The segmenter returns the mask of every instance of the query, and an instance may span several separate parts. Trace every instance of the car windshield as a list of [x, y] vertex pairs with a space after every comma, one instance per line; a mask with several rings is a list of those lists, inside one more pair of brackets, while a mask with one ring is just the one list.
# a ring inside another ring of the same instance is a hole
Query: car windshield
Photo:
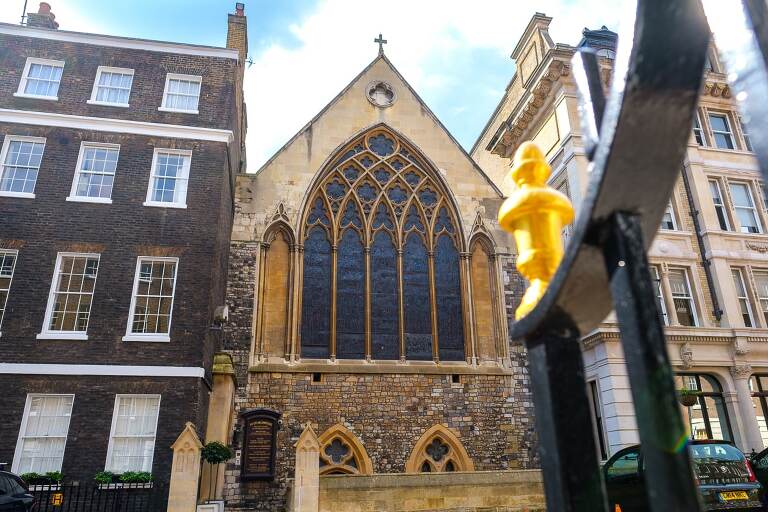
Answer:
[[744, 460], [744, 455], [736, 448], [728, 444], [719, 444], [710, 443], [706, 444], [695, 444], [690, 447], [694, 461], [714, 460], [729, 461], [739, 461]]

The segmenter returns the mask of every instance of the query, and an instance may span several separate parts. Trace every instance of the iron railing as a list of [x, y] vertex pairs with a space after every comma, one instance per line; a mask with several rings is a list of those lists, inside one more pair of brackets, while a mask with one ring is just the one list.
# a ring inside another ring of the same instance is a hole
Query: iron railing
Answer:
[[697, 0], [638, 0], [634, 18], [634, 34], [621, 34], [611, 90], [604, 96], [595, 56], [586, 50], [574, 57], [574, 74], [580, 91], [583, 127], [591, 169], [590, 182], [561, 264], [535, 308], [512, 326], [511, 338], [524, 340], [528, 349], [542, 469], [548, 511], [607, 511], [606, 492], [594, 440], [579, 340], [598, 326], [612, 309], [616, 312], [630, 381], [640, 439], [644, 451], [646, 487], [651, 511], [701, 511], [687, 448], [687, 435], [677, 404], [673, 377], [646, 254], [657, 230], [680, 171], [694, 119], [710, 33], [705, 10], [723, 56], [751, 138], [765, 179], [768, 175], [768, 131], [764, 127], [768, 114], [768, 8], [763, 0]]
[[149, 484], [90, 485], [34, 486], [30, 492], [36, 499], [32, 509], [33, 512], [160, 512], [166, 510], [168, 491], [168, 485], [156, 483]]

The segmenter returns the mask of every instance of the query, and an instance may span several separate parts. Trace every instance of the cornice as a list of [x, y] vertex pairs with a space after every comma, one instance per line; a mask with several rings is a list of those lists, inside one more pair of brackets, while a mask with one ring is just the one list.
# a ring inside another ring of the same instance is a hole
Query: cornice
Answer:
[[704, 82], [702, 86], [702, 95], [716, 97], [731, 98], [731, 90], [729, 84], [728, 84], [726, 75], [718, 73], [713, 73], [711, 72], [706, 74]]
[[0, 109], [0, 123], [11, 123], [41, 126], [47, 126], [130, 134], [185, 139], [202, 140], [216, 142], [232, 143], [233, 138], [233, 132], [228, 130], [200, 127], [133, 121], [108, 118], [91, 117], [35, 111]]
[[525, 130], [543, 105], [555, 82], [561, 78], [570, 74], [570, 63], [559, 59], [553, 59], [543, 68], [534, 84], [530, 87], [524, 104], [514, 112], [506, 122], [502, 123], [501, 129], [502, 133], [495, 137], [496, 143], [490, 148], [491, 152], [506, 158], [510, 153], [520, 142]]
[[239, 61], [239, 52], [235, 49], [150, 40], [106, 35], [27, 27], [12, 24], [0, 23], [0, 34], [15, 36], [95, 45], [99, 46], [131, 49], [158, 52], [230, 59]]

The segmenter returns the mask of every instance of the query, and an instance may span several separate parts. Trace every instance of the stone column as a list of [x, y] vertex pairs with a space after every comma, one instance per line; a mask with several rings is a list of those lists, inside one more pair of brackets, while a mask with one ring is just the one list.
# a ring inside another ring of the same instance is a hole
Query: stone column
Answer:
[[195, 512], [197, 507], [198, 485], [200, 473], [201, 449], [202, 445], [192, 422], [187, 422], [184, 429], [171, 447], [173, 451], [173, 455], [167, 512]]
[[744, 446], [741, 447], [744, 452], [748, 454], [752, 449], [759, 452], [763, 449], [763, 445], [758, 422], [755, 414], [753, 402], [749, 385], [749, 379], [752, 373], [752, 369], [750, 365], [746, 364], [740, 364], [731, 368], [730, 371], [734, 381], [740, 418], [740, 422], [743, 428]]
[[[212, 372], [213, 376], [213, 384], [209, 402], [206, 436], [206, 443], [216, 441], [228, 445], [232, 424], [235, 391], [236, 383], [233, 363], [230, 354], [219, 353], [214, 356]], [[202, 465], [202, 475], [200, 489], [200, 498], [207, 500], [222, 500], [225, 477], [226, 463], [220, 463], [218, 469], [204, 461]], [[211, 474], [215, 474], [215, 482], [211, 483]]]
[[317, 436], [309, 423], [307, 423], [304, 430], [295, 446], [296, 450], [295, 472], [290, 512], [318, 512], [319, 508], [319, 458], [320, 444]]

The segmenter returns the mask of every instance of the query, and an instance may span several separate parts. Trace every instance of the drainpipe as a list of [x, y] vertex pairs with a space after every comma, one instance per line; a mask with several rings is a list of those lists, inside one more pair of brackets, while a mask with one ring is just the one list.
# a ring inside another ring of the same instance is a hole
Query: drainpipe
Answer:
[[716, 293], [711, 268], [711, 262], [706, 256], [706, 249], [700, 227], [699, 216], [699, 211], [695, 208], [690, 183], [685, 166], [682, 167], [682, 176], [688, 204], [701, 257], [706, 279], [710, 294], [713, 306], [713, 313], [719, 324], [721, 320], [723, 312], [719, 305], [719, 300]]

